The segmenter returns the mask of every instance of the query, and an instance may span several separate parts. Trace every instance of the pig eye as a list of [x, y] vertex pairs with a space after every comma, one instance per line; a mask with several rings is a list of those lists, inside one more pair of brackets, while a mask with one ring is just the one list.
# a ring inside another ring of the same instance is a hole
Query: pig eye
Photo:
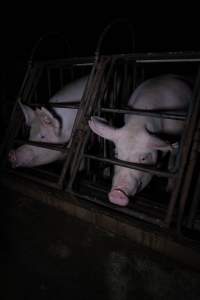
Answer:
[[140, 159], [141, 162], [143, 162], [147, 160], [148, 156], [149, 155], [144, 155], [146, 156], [141, 156]]
[[42, 139], [45, 139], [45, 135], [40, 135], [41, 140]]
[[149, 152], [148, 154], [141, 156], [140, 159], [141, 162], [145, 162], [147, 160], [151, 158], [151, 154]]

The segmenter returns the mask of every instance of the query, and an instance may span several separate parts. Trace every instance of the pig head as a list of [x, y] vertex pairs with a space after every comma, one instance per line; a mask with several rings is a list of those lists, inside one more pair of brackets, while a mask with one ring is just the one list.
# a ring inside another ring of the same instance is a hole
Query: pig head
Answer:
[[[130, 122], [123, 127], [118, 129], [110, 126], [106, 123], [106, 121], [96, 117], [91, 117], [89, 124], [92, 131], [98, 135], [108, 140], [112, 141], [115, 145], [115, 155], [117, 159], [129, 162], [151, 165], [155, 165], [157, 161], [157, 154], [158, 150], [165, 152], [170, 151], [177, 145], [175, 144], [170, 144], [162, 140], [142, 127]], [[128, 195], [134, 195], [145, 187], [149, 183], [152, 178], [152, 174], [145, 172], [136, 170], [115, 165], [115, 170], [112, 184], [112, 188], [108, 196], [110, 201], [115, 204], [122, 206], [126, 206], [129, 202]]]
[[[29, 141], [52, 143], [67, 143], [70, 139], [73, 127], [77, 112], [77, 109], [73, 108], [63, 108], [55, 107], [51, 112], [43, 107], [40, 109], [33, 110], [30, 106], [24, 105], [19, 100], [20, 107], [25, 117], [26, 125], [30, 127]], [[14, 150], [10, 150], [8, 157], [13, 167], [32, 167], [50, 163], [59, 159], [63, 159], [65, 157], [61, 152], [41, 147], [26, 144]], [[70, 102], [75, 102], [80, 103], [88, 77], [86, 76], [73, 81], [65, 86], [49, 99], [49, 102], [55, 103]]]
[[[30, 127], [30, 132], [29, 139], [30, 141], [52, 143], [60, 143], [62, 140], [62, 136], [61, 125], [58, 119], [51, 114], [46, 108], [42, 107], [41, 109], [37, 108], [34, 110], [30, 107], [26, 105], [19, 103], [25, 118], [26, 125]], [[58, 151], [53, 150], [34, 146], [26, 144], [21, 146], [15, 150], [10, 150], [8, 157], [12, 167], [31, 167], [49, 163], [62, 157], [62, 153]]]
[[[159, 138], [159, 134], [164, 133], [168, 135], [180, 135], [184, 125], [182, 121], [168, 119], [166, 118], [158, 118], [147, 116], [125, 115], [125, 123], [124, 127], [118, 129], [110, 126], [103, 120], [96, 117], [91, 117], [89, 124], [92, 131], [105, 139], [112, 141], [115, 145], [116, 159], [137, 163], [155, 166], [158, 156], [158, 150], [162, 152], [163, 156], [169, 151], [173, 151], [178, 145], [177, 143], [171, 144]], [[182, 112], [186, 110], [192, 97], [192, 91], [188, 84], [178, 76], [169, 74], [146, 80], [134, 90], [129, 100], [128, 105], [134, 109], [154, 111], [167, 111]], [[128, 195], [134, 195], [145, 187], [150, 181], [152, 177], [151, 173], [136, 170], [115, 165], [114, 175], [112, 183], [112, 188], [109, 194], [109, 200], [113, 203], [123, 206], [127, 205], [129, 201]]]

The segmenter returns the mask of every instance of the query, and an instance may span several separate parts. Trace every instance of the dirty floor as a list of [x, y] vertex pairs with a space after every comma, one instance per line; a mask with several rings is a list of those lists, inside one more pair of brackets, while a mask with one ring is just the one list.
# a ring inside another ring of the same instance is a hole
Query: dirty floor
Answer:
[[200, 299], [200, 273], [185, 268], [168, 259], [142, 248], [127, 240], [118, 238], [111, 234], [106, 233], [89, 224], [73, 218], [56, 209], [28, 199], [5, 196], [1, 200], [1, 226], [3, 243], [1, 243], [1, 291], [0, 299], [38, 300], [42, 299], [95, 300], [135, 300], [139, 299], [158, 300], [176, 299], [187, 300]]

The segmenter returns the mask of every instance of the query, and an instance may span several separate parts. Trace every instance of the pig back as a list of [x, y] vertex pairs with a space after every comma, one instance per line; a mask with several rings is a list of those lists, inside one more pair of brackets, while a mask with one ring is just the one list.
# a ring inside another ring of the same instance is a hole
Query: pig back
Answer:
[[[50, 98], [50, 102], [58, 103], [62, 103], [66, 102], [67, 103], [71, 102], [80, 103], [86, 84], [88, 77], [86, 76], [81, 78], [80, 78], [70, 83], [63, 87], [63, 88]], [[67, 108], [54, 108], [54, 111], [58, 118], [59, 118], [61, 126], [61, 140], [64, 141], [68, 141], [71, 135], [72, 130], [76, 116], [77, 112], [77, 109]]]
[[[158, 111], [162, 111], [171, 112], [176, 114], [185, 112], [192, 97], [192, 91], [189, 85], [179, 77], [175, 75], [165, 75], [150, 79], [144, 82], [139, 86], [135, 90], [132, 94], [129, 100], [128, 104], [130, 108], [141, 110]], [[151, 131], [157, 132], [161, 131], [165, 133], [175, 135], [180, 133], [183, 127], [183, 121], [167, 119], [163, 119], [148, 117], [142, 117], [135, 115], [125, 115], [125, 122], [141, 122], [145, 127], [151, 128]], [[148, 125], [146, 127], [145, 123]]]

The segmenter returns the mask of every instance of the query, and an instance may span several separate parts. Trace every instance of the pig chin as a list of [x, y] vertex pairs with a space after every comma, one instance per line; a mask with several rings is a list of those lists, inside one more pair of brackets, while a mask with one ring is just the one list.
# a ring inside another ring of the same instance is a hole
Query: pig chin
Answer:
[[138, 189], [138, 186], [137, 181], [134, 186], [133, 186], [131, 190], [127, 188], [118, 186], [114, 186], [111, 191], [108, 195], [109, 201], [114, 204], [121, 206], [127, 206], [129, 203], [129, 195], [133, 195], [132, 196], [136, 194]]

